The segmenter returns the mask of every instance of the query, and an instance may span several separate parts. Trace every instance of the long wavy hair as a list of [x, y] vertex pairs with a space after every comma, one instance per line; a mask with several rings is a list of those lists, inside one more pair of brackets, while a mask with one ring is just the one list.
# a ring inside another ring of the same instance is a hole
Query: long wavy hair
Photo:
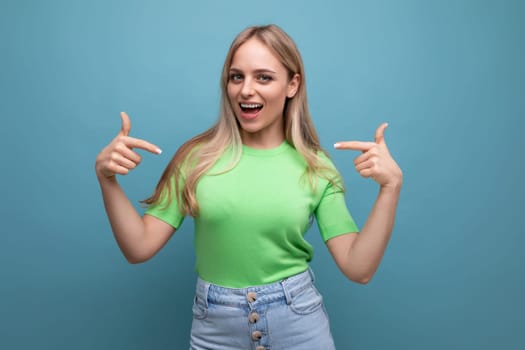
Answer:
[[181, 213], [195, 217], [199, 212], [199, 207], [196, 196], [196, 189], [199, 179], [205, 175], [226, 150], [231, 150], [231, 160], [229, 164], [221, 173], [232, 169], [240, 160], [242, 153], [242, 141], [238, 123], [227, 90], [230, 68], [233, 57], [239, 47], [252, 38], [258, 40], [270, 49], [287, 70], [291, 80], [297, 73], [301, 79], [296, 94], [291, 98], [287, 98], [283, 112], [285, 137], [287, 142], [293, 146], [306, 162], [306, 169], [305, 174], [312, 185], [316, 186], [316, 179], [320, 176], [331, 182], [334, 186], [342, 188], [341, 182], [336, 180], [338, 176], [337, 172], [326, 164], [320, 157], [321, 152], [327, 157], [327, 153], [322, 149], [310, 115], [307, 100], [304, 66], [299, 52], [294, 42], [282, 29], [275, 25], [265, 25], [249, 27], [239, 33], [232, 43], [226, 57], [221, 74], [221, 92], [220, 113], [217, 121], [211, 128], [187, 141], [177, 151], [163, 173], [152, 196], [141, 202], [149, 205], [159, 203], [164, 200], [165, 206], [172, 200], [174, 187]]

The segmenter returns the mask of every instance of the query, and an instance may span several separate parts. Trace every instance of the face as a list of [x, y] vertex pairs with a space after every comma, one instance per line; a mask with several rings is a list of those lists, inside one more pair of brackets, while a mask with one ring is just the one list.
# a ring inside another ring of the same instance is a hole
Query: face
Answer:
[[244, 144], [249, 146], [266, 147], [275, 147], [284, 141], [283, 111], [286, 99], [294, 96], [299, 85], [299, 77], [297, 73], [291, 80], [286, 69], [268, 48], [258, 40], [252, 38], [238, 48], [233, 57], [229, 72], [229, 78], [227, 86], [227, 92], [236, 116], [241, 128], [241, 136]]

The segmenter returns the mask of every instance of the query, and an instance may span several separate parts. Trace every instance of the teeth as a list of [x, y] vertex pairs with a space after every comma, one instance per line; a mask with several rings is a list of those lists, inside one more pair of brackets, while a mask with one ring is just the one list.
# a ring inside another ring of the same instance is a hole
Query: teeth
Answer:
[[239, 105], [243, 108], [252, 108], [250, 109], [261, 108], [262, 106], [262, 104], [246, 104], [242, 103]]

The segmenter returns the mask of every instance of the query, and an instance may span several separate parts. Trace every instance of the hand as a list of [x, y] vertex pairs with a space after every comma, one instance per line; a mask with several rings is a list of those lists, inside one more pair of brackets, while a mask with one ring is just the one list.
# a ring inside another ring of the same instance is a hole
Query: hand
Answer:
[[377, 129], [375, 135], [375, 142], [366, 142], [356, 141], [338, 142], [333, 146], [337, 149], [344, 149], [362, 151], [362, 154], [354, 159], [355, 169], [359, 172], [362, 177], [371, 178], [380, 185], [386, 187], [400, 187], [402, 183], [402, 179], [403, 175], [401, 170], [390, 154], [384, 139], [384, 131], [389, 124], [383, 123]]
[[144, 140], [133, 138], [128, 136], [131, 128], [131, 123], [129, 117], [125, 112], [121, 112], [121, 116], [122, 124], [121, 129], [117, 136], [113, 139], [111, 143], [102, 150], [97, 157], [95, 167], [97, 176], [109, 178], [113, 177], [117, 174], [126, 175], [141, 162], [141, 156], [137, 153], [133, 151], [133, 148], [139, 148], [155, 154], [161, 154], [160, 148]]

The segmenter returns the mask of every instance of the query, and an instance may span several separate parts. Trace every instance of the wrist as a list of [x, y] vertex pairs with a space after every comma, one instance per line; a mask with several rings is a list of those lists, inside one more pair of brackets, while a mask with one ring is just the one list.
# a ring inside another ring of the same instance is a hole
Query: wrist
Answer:
[[402, 185], [402, 180], [397, 180], [399, 181], [394, 181], [390, 183], [384, 184], [380, 186], [381, 191], [395, 192], [398, 193], [400, 192]]
[[116, 177], [116, 175], [112, 175], [106, 176], [107, 175], [96, 173], [99, 183], [115, 183], [117, 182]]

